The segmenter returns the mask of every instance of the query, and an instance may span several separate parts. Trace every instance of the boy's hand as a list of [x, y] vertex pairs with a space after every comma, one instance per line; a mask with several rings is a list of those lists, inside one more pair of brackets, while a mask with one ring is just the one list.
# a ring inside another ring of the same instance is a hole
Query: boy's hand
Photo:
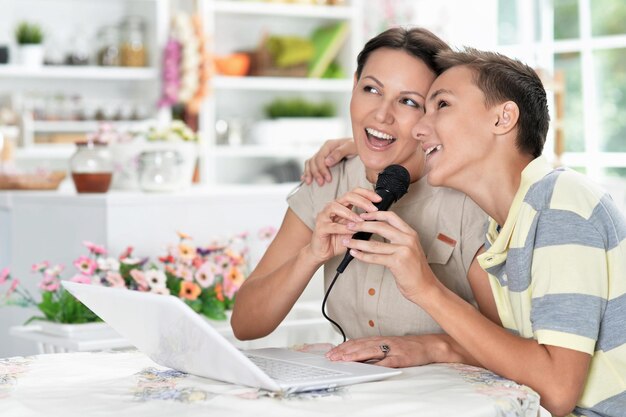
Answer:
[[315, 155], [305, 161], [304, 168], [304, 172], [300, 178], [308, 185], [314, 180], [321, 186], [325, 183], [331, 181], [332, 177], [329, 168], [335, 165], [343, 159], [347, 157], [351, 157], [357, 155], [356, 147], [353, 140], [350, 138], [327, 140]]

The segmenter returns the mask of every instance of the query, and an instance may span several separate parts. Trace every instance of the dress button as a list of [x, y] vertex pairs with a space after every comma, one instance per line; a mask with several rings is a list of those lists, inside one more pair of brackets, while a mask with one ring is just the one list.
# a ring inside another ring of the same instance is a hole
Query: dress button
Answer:
[[370, 296], [374, 296], [376, 293], [375, 289], [374, 288], [370, 288], [368, 291], [368, 293]]
[[375, 325], [373, 320], [369, 320], [369, 321], [368, 323], [370, 327], [374, 327], [374, 325]]

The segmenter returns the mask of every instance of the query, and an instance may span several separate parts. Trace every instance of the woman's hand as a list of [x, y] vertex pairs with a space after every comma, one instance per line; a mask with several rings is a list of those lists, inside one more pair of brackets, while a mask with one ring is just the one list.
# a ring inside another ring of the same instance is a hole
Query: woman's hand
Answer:
[[[394, 368], [398, 368], [422, 365], [435, 362], [435, 359], [431, 356], [431, 352], [435, 351], [431, 345], [437, 335], [424, 335], [412, 336], [378, 337], [371, 337], [356, 339], [352, 339], [330, 350], [325, 356], [334, 361], [356, 361], [360, 362], [369, 361], [375, 361], [376, 365], [384, 366]], [[387, 353], [383, 352], [387, 349]]]
[[350, 252], [355, 258], [367, 263], [382, 265], [389, 269], [393, 275], [399, 290], [405, 298], [420, 305], [420, 298], [427, 296], [429, 287], [440, 284], [429, 266], [416, 231], [394, 213], [389, 211], [374, 211], [360, 214], [361, 219], [368, 221], [352, 222], [348, 223], [347, 227], [352, 233], [361, 231], [373, 233], [384, 238], [386, 242], [349, 239], [343, 241], [344, 245], [350, 248]]
[[370, 337], [350, 340], [332, 349], [326, 353], [326, 357], [335, 361], [375, 361], [376, 365], [398, 368], [423, 365], [431, 363], [463, 363], [478, 366], [483, 366], [473, 357], [457, 342], [448, 335], [442, 334], [413, 335], [389, 337]]
[[343, 159], [347, 157], [351, 157], [357, 154], [356, 146], [351, 138], [327, 140], [315, 155], [305, 161], [304, 168], [304, 172], [301, 177], [302, 181], [309, 185], [315, 180], [321, 186], [326, 182], [330, 182], [332, 178], [329, 168], [335, 165]]
[[327, 204], [322, 211], [318, 213], [310, 247], [313, 254], [319, 262], [324, 262], [335, 256], [345, 253], [346, 248], [343, 244], [343, 241], [350, 238], [353, 233], [347, 226], [350, 223], [354, 223], [363, 222], [360, 216], [352, 210], [357, 207], [366, 212], [376, 211], [377, 207], [373, 204], [380, 201], [381, 197], [373, 191], [361, 188], [356, 188], [334, 201]]

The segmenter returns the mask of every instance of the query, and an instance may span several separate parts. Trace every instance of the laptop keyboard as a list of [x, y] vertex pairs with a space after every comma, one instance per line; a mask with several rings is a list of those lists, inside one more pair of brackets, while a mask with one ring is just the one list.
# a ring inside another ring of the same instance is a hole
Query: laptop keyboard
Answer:
[[250, 360], [273, 379], [280, 381], [287, 382], [299, 380], [307, 380], [323, 378], [333, 376], [345, 375], [346, 373], [314, 366], [301, 364], [288, 361], [251, 355], [247, 355]]

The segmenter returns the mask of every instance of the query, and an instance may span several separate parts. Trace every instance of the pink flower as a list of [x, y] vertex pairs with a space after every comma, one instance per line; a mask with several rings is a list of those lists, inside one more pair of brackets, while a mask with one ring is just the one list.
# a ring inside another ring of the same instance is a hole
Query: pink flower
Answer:
[[81, 256], [73, 263], [83, 274], [88, 275], [93, 275], [97, 267], [97, 263], [93, 260], [85, 256]]
[[99, 255], [103, 255], [107, 253], [106, 249], [103, 246], [97, 245], [89, 241], [83, 241], [83, 245], [87, 247], [91, 253], [93, 253]]
[[198, 283], [201, 287], [206, 288], [210, 287], [215, 281], [215, 276], [217, 272], [218, 267], [210, 261], [207, 261], [202, 264], [195, 274], [195, 278]]
[[10, 272], [9, 268], [4, 268], [0, 273], [0, 285], [4, 284], [6, 282], [9, 277]]
[[7, 290], [6, 295], [7, 298], [10, 297], [20, 283], [19, 279], [13, 279], [13, 281], [9, 289]]
[[73, 282], [85, 284], [91, 284], [92, 280], [91, 281], [91, 277], [82, 274], [78, 274], [76, 275], [69, 280], [72, 282]]
[[120, 273], [114, 272], [107, 272], [105, 280], [109, 283], [111, 287], [115, 287], [126, 288], [125, 282], [123, 278]]
[[44, 280], [39, 284], [39, 288], [43, 291], [55, 292], [56, 291], [60, 288], [60, 281], [54, 277], [47, 277], [49, 278], [44, 278]]
[[269, 240], [273, 238], [275, 236], [276, 232], [276, 228], [272, 226], [261, 228], [258, 233], [258, 238], [261, 240]]
[[137, 284], [140, 291], [147, 291], [149, 288], [149, 286], [144, 273], [143, 271], [136, 269], [131, 269], [130, 274], [133, 279]]
[[48, 261], [44, 261], [42, 262], [37, 264], [37, 263], [32, 265], [31, 270], [33, 272], [39, 272], [44, 270], [49, 267], [49, 263]]
[[123, 260], [132, 256], [133, 249], [135, 249], [131, 246], [129, 246], [120, 254], [119, 259], [122, 260]]
[[193, 281], [193, 271], [189, 268], [184, 265], [180, 264], [179, 264], [176, 269], [175, 274], [176, 276], [181, 278], [185, 281], [189, 282]]

